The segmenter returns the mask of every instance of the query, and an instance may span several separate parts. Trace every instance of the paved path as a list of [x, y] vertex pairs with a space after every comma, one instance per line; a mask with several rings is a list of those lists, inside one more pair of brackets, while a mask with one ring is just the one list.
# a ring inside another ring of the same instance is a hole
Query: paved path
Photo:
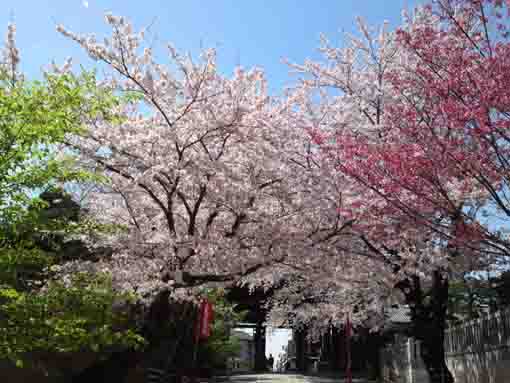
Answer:
[[[286, 374], [273, 374], [265, 373], [267, 374], [234, 375], [230, 377], [230, 382], [235, 383], [343, 383], [346, 381], [336, 378], [332, 378], [313, 376], [309, 376]], [[357, 379], [353, 379], [353, 383], [369, 383], [369, 381]]]

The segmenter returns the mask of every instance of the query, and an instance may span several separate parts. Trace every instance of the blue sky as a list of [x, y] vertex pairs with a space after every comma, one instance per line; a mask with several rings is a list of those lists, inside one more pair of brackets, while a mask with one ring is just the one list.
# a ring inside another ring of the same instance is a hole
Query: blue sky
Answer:
[[158, 45], [170, 41], [181, 51], [199, 52], [200, 46], [218, 48], [220, 69], [229, 74], [238, 63], [245, 67], [257, 65], [265, 69], [272, 89], [279, 89], [289, 82], [288, 68], [280, 62], [284, 56], [291, 61], [300, 63], [306, 58], [316, 58], [319, 33], [324, 32], [332, 42], [338, 42], [341, 36], [340, 31], [355, 31], [355, 16], [362, 16], [371, 23], [380, 23], [388, 19], [393, 26], [399, 23], [401, 8], [414, 6], [418, 0], [324, 0], [318, 1], [292, 0], [257, 0], [253, 1], [231, 0], [87, 0], [2, 0], [2, 11], [0, 15], [0, 25], [4, 26], [13, 18], [18, 28], [18, 43], [22, 51], [23, 69], [30, 77], [38, 75], [41, 67], [54, 58], [57, 63], [72, 55], [75, 61], [90, 67], [91, 63], [75, 44], [59, 35], [55, 30], [55, 23], [61, 23], [77, 32], [95, 32], [99, 38], [107, 31], [103, 18], [105, 11], [128, 17], [138, 28], [154, 23], [153, 29]]

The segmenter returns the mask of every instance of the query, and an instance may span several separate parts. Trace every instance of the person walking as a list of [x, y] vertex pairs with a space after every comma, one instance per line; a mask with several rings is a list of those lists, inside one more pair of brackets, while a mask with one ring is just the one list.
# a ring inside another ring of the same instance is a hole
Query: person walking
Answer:
[[270, 354], [268, 360], [267, 359], [268, 363], [269, 371], [272, 372], [273, 372], [274, 360], [273, 356], [271, 355], [273, 354]]

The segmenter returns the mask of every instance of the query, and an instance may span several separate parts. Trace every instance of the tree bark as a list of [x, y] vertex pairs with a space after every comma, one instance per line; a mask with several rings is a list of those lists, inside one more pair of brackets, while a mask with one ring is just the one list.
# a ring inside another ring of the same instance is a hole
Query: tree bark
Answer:
[[295, 334], [296, 334], [295, 340], [296, 360], [296, 367], [298, 371], [302, 373], [306, 373], [306, 360], [305, 356], [306, 350], [305, 352], [306, 342], [306, 330], [302, 329], [300, 330], [296, 330]]
[[267, 371], [267, 366], [265, 354], [265, 349], [266, 345], [265, 334], [266, 328], [264, 327], [262, 322], [258, 322], [256, 326], [254, 339], [255, 343], [255, 365], [254, 367], [256, 371]]
[[419, 277], [415, 276], [412, 280], [409, 280], [401, 286], [406, 298], [407, 303], [411, 309], [412, 327], [412, 332], [414, 337], [421, 342], [421, 356], [430, 378], [430, 383], [454, 383], [454, 379], [446, 363], [446, 357], [444, 345], [444, 333], [446, 325], [446, 321], [449, 283], [448, 278], [441, 270], [435, 270], [433, 274], [433, 279], [432, 286], [428, 294], [424, 294]]
[[123, 383], [128, 375], [129, 367], [139, 363], [145, 368], [149, 367], [175, 371], [178, 377], [183, 371], [190, 372], [192, 358], [193, 328], [197, 312], [193, 304], [173, 302], [170, 299], [170, 291], [162, 291], [156, 297], [149, 307], [149, 311], [145, 319], [145, 323], [142, 334], [149, 344], [147, 348], [141, 352], [130, 350], [114, 353], [107, 360], [97, 362], [71, 378], [72, 383], [88, 382], [100, 382]]
[[192, 368], [192, 356], [194, 340], [193, 331], [197, 313], [196, 309], [192, 303], [182, 303], [170, 301], [170, 292], [163, 290], [155, 299], [152, 303], [146, 321], [146, 325], [143, 332], [145, 337], [149, 343], [149, 349], [146, 353], [147, 357], [145, 363], [145, 367], [158, 368], [168, 371], [172, 371], [176, 373], [179, 382], [182, 374]]

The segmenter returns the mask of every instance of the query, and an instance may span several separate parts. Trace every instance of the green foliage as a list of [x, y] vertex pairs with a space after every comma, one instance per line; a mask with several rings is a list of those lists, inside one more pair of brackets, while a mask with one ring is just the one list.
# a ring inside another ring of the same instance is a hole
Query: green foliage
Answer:
[[28, 292], [20, 292], [15, 289], [6, 287], [0, 290], [0, 308], [2, 315], [2, 325], [0, 329], [0, 357], [8, 358], [17, 361], [22, 361], [23, 356], [33, 351], [49, 351], [66, 352], [90, 350], [95, 351], [109, 347], [138, 347], [144, 344], [144, 340], [131, 325], [131, 321], [126, 312], [117, 312], [112, 309], [118, 302], [133, 303], [134, 296], [116, 293], [112, 288], [110, 279], [105, 275], [96, 275], [78, 274], [66, 283], [54, 281], [49, 283], [44, 290], [38, 293]]
[[[143, 344], [143, 339], [125, 313], [115, 312], [112, 307], [120, 302], [129, 303], [132, 297], [114, 292], [108, 276], [75, 275], [70, 280], [47, 282], [51, 266], [62, 260], [65, 240], [73, 236], [115, 230], [81, 216], [79, 208], [59, 187], [66, 183], [104, 183], [106, 178], [94, 171], [80, 168], [71, 150], [61, 150], [70, 135], [85, 134], [85, 124], [98, 118], [106, 119], [113, 123], [120, 122], [119, 118], [110, 112], [120, 102], [112, 91], [98, 88], [94, 73], [84, 73], [80, 76], [66, 75], [46, 75], [45, 80], [33, 82], [11, 82], [0, 72], [0, 358], [9, 358], [21, 366], [26, 355], [34, 351], [67, 352], [81, 350], [101, 350], [111, 347], [135, 347]], [[57, 204], [44, 197], [45, 193], [59, 195]]]
[[448, 303], [449, 305], [449, 316], [451, 321], [455, 323], [467, 319], [473, 319], [482, 316], [489, 308], [494, 306], [498, 300], [497, 295], [497, 291], [493, 288], [488, 280], [472, 277], [467, 277], [463, 280], [450, 282]]
[[134, 297], [113, 292], [110, 280], [107, 275], [93, 275], [79, 274], [64, 282], [46, 280], [51, 274], [52, 266], [58, 263], [61, 258], [58, 253], [61, 238], [77, 232], [90, 229], [87, 224], [81, 225], [80, 221], [75, 222], [57, 217], [53, 220], [42, 214], [44, 225], [40, 225], [39, 221], [32, 222], [29, 228], [44, 227], [51, 239], [46, 250], [41, 249], [40, 230], [33, 230], [14, 240], [10, 246], [4, 246], [0, 258], [0, 355], [16, 361], [17, 365], [22, 365], [23, 357], [34, 351], [67, 352], [82, 350], [103, 351], [113, 346], [122, 348], [139, 346], [144, 342], [134, 321], [127, 316], [127, 312], [113, 312], [113, 306], [121, 303], [125, 307], [133, 303]]
[[41, 213], [47, 206], [47, 202], [39, 197], [38, 193], [43, 190], [54, 190], [57, 185], [68, 181], [79, 182], [100, 182], [104, 179], [95, 173], [80, 169], [69, 155], [58, 157], [56, 147], [64, 142], [68, 134], [81, 134], [84, 130], [83, 122], [102, 116], [109, 118], [108, 110], [119, 103], [110, 92], [99, 90], [95, 85], [95, 77], [93, 73], [85, 73], [79, 77], [68, 75], [47, 75], [44, 81], [34, 82], [10, 82], [0, 73], [0, 277], [0, 283], [17, 289], [22, 288], [26, 289], [31, 281], [37, 276], [41, 277], [44, 269], [56, 261], [55, 255], [38, 247], [35, 240], [56, 232], [67, 235], [95, 229], [92, 223], [66, 219], [43, 219]]
[[5, 286], [22, 290], [28, 289], [31, 283], [38, 279], [42, 276], [44, 270], [54, 262], [54, 258], [49, 254], [37, 248], [30, 248], [31, 243], [23, 241], [12, 247], [5, 247], [1, 249], [0, 258], [0, 282]]
[[35, 196], [35, 192], [67, 181], [92, 182], [104, 181], [103, 177], [92, 172], [81, 169], [77, 166], [71, 155], [58, 157], [55, 147], [65, 142], [68, 134], [81, 134], [85, 132], [85, 122], [101, 117], [107, 118], [114, 122], [118, 119], [109, 112], [119, 101], [112, 93], [97, 88], [94, 73], [85, 73], [78, 77], [70, 75], [47, 75], [44, 82], [24, 82], [11, 84], [0, 75], [0, 222], [13, 226], [17, 223], [30, 221], [31, 217], [28, 207], [35, 207], [39, 202]]

